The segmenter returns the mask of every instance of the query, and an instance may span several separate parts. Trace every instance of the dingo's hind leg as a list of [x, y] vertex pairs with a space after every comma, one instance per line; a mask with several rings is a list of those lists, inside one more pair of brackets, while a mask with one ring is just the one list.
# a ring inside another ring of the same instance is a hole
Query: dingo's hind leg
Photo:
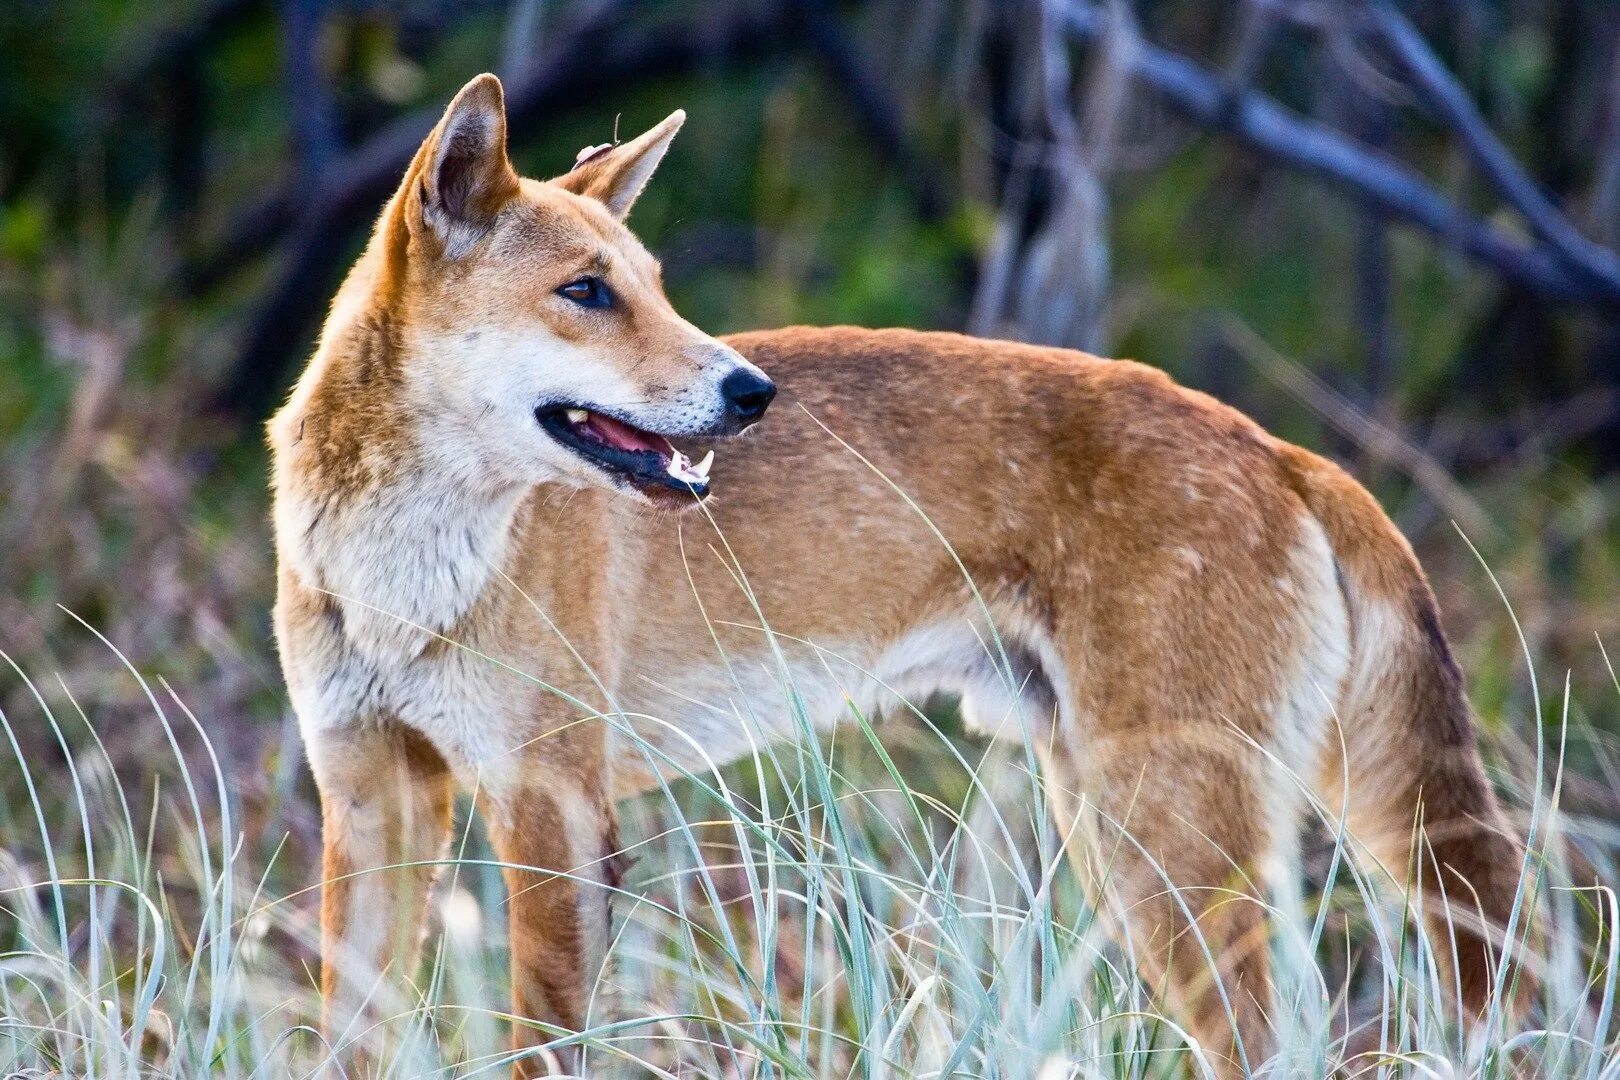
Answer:
[[[1082, 882], [1110, 921], [1115, 936], [1170, 1007], [1169, 1017], [1196, 1037], [1219, 1075], [1235, 1075], [1258, 1068], [1269, 1058], [1273, 1041], [1267, 1018], [1273, 1001], [1262, 873], [1277, 846], [1276, 817], [1265, 804], [1260, 755], [1229, 731], [1142, 731], [1110, 748], [1088, 751], [1083, 765], [1075, 758], [1053, 757], [1047, 764], [1048, 786], [1059, 826], [1079, 843], [1070, 844]], [[1090, 805], [1085, 823], [1076, 821], [1082, 791]]]
[[[1533, 949], [1539, 947], [1540, 921], [1528, 890], [1520, 896], [1526, 849], [1492, 789], [1476, 745], [1476, 726], [1462, 687], [1462, 679], [1436, 626], [1433, 602], [1426, 589], [1416, 588], [1406, 601], [1417, 614], [1410, 616], [1396, 605], [1362, 602], [1366, 652], [1356, 689], [1347, 700], [1343, 756], [1335, 746], [1321, 778], [1328, 808], [1347, 806], [1352, 849], [1381, 871], [1374, 876], [1408, 892], [1414, 908], [1419, 902], [1441, 977], [1452, 991], [1444, 999], [1461, 1002], [1463, 1023], [1474, 1023], [1491, 1004], [1508, 926]], [[1507, 973], [1518, 991], [1501, 1004], [1510, 1015], [1527, 1003], [1533, 982], [1530, 973]]]

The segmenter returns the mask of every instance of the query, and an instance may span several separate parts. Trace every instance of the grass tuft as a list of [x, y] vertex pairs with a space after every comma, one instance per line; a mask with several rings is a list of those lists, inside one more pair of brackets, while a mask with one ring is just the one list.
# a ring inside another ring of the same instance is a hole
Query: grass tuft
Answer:
[[[771, 745], [755, 716], [736, 717], [756, 741], [741, 764], [685, 776], [625, 808], [625, 840], [637, 867], [617, 898], [609, 967], [593, 997], [589, 1030], [553, 1040], [587, 1048], [586, 1074], [671, 1077], [944, 1077], [1129, 1078], [1211, 1073], [1206, 1056], [1137, 975], [1130, 949], [1110, 939], [1063, 856], [1077, 846], [1050, 824], [1039, 782], [1021, 748], [980, 745], [953, 735], [948, 711], [907, 704], [881, 725], [854, 711], [835, 737]], [[102, 644], [166, 739], [171, 760], [142, 777], [114, 767], [102, 736], [64, 680], [47, 692], [22, 665], [0, 656], [37, 716], [1, 715], [19, 792], [0, 811], [0, 1074], [262, 1078], [317, 1075], [334, 1051], [316, 1031], [317, 898], [308, 846], [291, 830], [252, 830], [204, 721], [103, 637]], [[1572, 687], [1566, 678], [1556, 727], [1530, 755], [1501, 738], [1497, 756], [1531, 846], [1522, 869], [1518, 930], [1539, 907], [1553, 928], [1542, 956], [1513, 939], [1497, 966], [1497, 1003], [1471, 1032], [1453, 1025], [1434, 943], [1404, 916], [1421, 898], [1382, 895], [1353, 858], [1337, 809], [1310, 802], [1317, 823], [1273, 900], [1277, 1058], [1249, 1064], [1275, 1075], [1620, 1076], [1614, 1032], [1620, 905], [1612, 888], [1620, 828], [1566, 807], [1569, 746], [1602, 743], [1571, 719]], [[469, 818], [440, 877], [424, 966], [403, 992], [378, 984], [383, 1022], [338, 1037], [374, 1047], [387, 1076], [503, 1076], [509, 1068], [501, 868]], [[61, 761], [24, 753], [16, 725], [47, 726]], [[1537, 997], [1527, 1018], [1500, 1005], [1515, 996], [1521, 963], [1537, 976]], [[807, 732], [810, 724], [784, 664], [781, 692]], [[1106, 858], [1087, 872], [1106, 879]], [[650, 743], [636, 749], [665, 765]]]

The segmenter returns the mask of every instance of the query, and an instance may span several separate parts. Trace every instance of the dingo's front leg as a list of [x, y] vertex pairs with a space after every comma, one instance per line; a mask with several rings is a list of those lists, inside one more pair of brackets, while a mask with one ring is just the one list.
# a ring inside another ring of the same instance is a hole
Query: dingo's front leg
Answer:
[[335, 1048], [353, 1041], [354, 1049], [339, 1052], [352, 1061], [367, 1050], [366, 1018], [386, 1015], [394, 998], [390, 982], [415, 976], [426, 898], [448, 841], [452, 803], [452, 776], [439, 754], [420, 736], [405, 729], [357, 726], [321, 733], [308, 750], [321, 795], [323, 812], [322, 963], [323, 1030]]
[[[585, 1026], [590, 997], [606, 953], [611, 896], [618, 883], [618, 843], [615, 813], [599, 771], [580, 768], [580, 761], [548, 758], [535, 763], [530, 777], [519, 790], [487, 803], [483, 810], [496, 851], [503, 863], [508, 890], [512, 991], [515, 1015], [534, 1024], [519, 1022], [514, 1027], [514, 1048], [538, 1046], [555, 1037], [557, 1028], [575, 1032]], [[520, 1060], [513, 1070], [519, 1077], [545, 1075], [546, 1054]], [[553, 1053], [557, 1065], [575, 1071], [581, 1055], [571, 1047]]]

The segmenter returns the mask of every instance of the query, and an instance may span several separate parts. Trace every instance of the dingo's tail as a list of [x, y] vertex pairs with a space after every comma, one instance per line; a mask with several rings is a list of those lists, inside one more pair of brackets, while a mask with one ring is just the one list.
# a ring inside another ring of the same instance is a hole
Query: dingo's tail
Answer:
[[[1530, 930], [1530, 904], [1517, 908], [1525, 853], [1488, 780], [1476, 744], [1476, 726], [1460, 673], [1440, 626], [1436, 601], [1409, 546], [1367, 492], [1339, 468], [1307, 452], [1289, 446], [1285, 458], [1307, 507], [1322, 523], [1337, 557], [1351, 625], [1351, 667], [1337, 713], [1343, 737], [1330, 733], [1321, 783], [1330, 811], [1347, 804], [1352, 846], [1360, 847], [1417, 900], [1421, 889], [1422, 912], [1439, 955], [1442, 976], [1454, 984], [1467, 1016], [1479, 1016], [1489, 1001], [1509, 926], [1522, 941]], [[1528, 991], [1528, 978], [1518, 979], [1520, 995]]]

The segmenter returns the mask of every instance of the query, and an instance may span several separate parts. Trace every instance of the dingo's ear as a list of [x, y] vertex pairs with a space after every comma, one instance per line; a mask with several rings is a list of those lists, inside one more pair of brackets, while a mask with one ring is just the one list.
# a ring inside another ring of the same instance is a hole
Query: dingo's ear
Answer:
[[465, 253], [492, 222], [503, 205], [519, 192], [519, 180], [508, 159], [505, 107], [502, 85], [494, 75], [485, 73], [468, 82], [449, 105], [442, 119], [424, 142], [412, 171], [418, 176], [409, 197], [417, 202], [416, 216], [439, 240], [447, 257], [456, 258]]
[[632, 141], [614, 147], [590, 148], [581, 152], [581, 157], [572, 171], [554, 179], [554, 183], [572, 192], [600, 200], [620, 221], [625, 218], [667, 150], [671, 141], [686, 119], [684, 110], [677, 110], [664, 120]]

